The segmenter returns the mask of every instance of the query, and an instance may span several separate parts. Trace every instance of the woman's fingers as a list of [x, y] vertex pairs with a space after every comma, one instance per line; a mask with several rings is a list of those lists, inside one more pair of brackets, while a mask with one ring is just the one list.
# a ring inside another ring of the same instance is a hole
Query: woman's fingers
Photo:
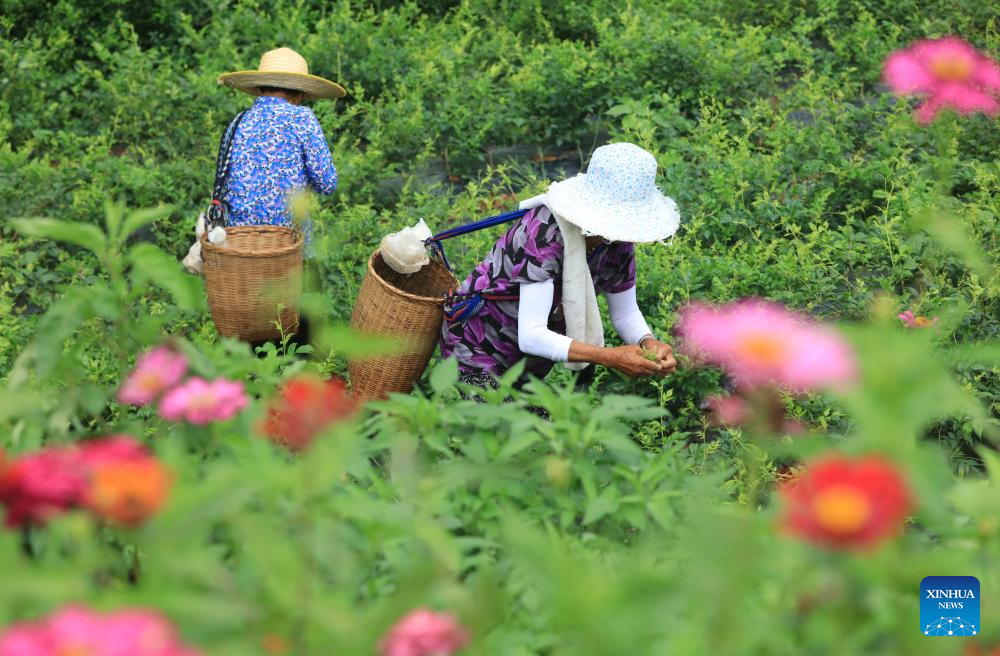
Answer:
[[633, 375], [650, 376], [658, 373], [662, 370], [662, 366], [658, 360], [649, 359], [644, 351], [639, 346], [635, 346], [630, 349], [630, 354], [634, 371]]
[[644, 375], [652, 375], [656, 374], [661, 373], [663, 368], [661, 364], [647, 360], [643, 360], [645, 361], [640, 365]]

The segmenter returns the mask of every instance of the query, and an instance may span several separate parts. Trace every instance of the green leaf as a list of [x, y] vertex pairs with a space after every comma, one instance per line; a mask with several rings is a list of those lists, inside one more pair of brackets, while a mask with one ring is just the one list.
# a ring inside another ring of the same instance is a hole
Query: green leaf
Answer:
[[965, 365], [987, 367], [995, 367], [1000, 366], [1000, 341], [991, 341], [969, 344], [963, 344], [944, 350], [944, 356], [950, 365]]
[[63, 351], [63, 342], [75, 332], [81, 324], [93, 317], [93, 309], [87, 297], [87, 290], [80, 288], [73, 290], [53, 305], [39, 322], [35, 334], [34, 342], [35, 348], [34, 358], [36, 375], [40, 378], [44, 378], [49, 374], [59, 361]]
[[602, 436], [600, 440], [616, 460], [627, 463], [637, 463], [641, 454], [641, 450], [631, 438], [623, 434], [612, 433]]
[[114, 236], [118, 235], [122, 220], [124, 216], [125, 208], [123, 204], [106, 199], [104, 206], [105, 212], [105, 223], [108, 235]]
[[30, 413], [43, 411], [45, 407], [45, 400], [40, 394], [33, 392], [13, 391], [5, 390], [0, 396], [0, 422], [4, 422], [12, 418], [20, 417]]
[[11, 225], [22, 235], [38, 238], [46, 238], [73, 244], [87, 249], [100, 256], [104, 254], [107, 248], [107, 243], [104, 233], [96, 225], [74, 222], [70, 222], [38, 217], [11, 219]]
[[172, 205], [161, 205], [157, 207], [136, 210], [128, 214], [123, 223], [119, 235], [119, 240], [123, 242], [136, 231], [145, 226], [159, 219], [169, 215], [176, 207]]
[[151, 244], [141, 243], [131, 249], [127, 255], [133, 268], [133, 276], [141, 280], [160, 286], [170, 294], [181, 309], [193, 311], [202, 309], [204, 305], [204, 295], [200, 279], [184, 272], [177, 260]]
[[430, 378], [430, 382], [433, 389], [437, 395], [443, 395], [449, 390], [455, 387], [458, 379], [458, 364], [456, 358], [448, 358], [437, 365], [431, 373]]
[[609, 487], [604, 489], [599, 496], [593, 498], [588, 502], [583, 520], [583, 525], [589, 525], [614, 512], [618, 509], [619, 503], [616, 492], [613, 488]]
[[502, 462], [508, 460], [524, 450], [534, 445], [539, 439], [539, 434], [531, 430], [525, 430], [516, 434], [509, 440], [504, 445], [497, 457], [497, 460]]
[[406, 340], [400, 337], [362, 334], [345, 324], [322, 325], [316, 332], [315, 342], [321, 351], [331, 351], [348, 358], [356, 358], [388, 356], [408, 351], [409, 346]]

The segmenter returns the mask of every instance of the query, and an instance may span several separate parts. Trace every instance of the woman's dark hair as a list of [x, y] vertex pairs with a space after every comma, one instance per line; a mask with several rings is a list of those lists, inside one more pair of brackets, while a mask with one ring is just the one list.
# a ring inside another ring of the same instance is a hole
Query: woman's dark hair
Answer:
[[304, 95], [303, 91], [278, 87], [262, 86], [257, 88], [260, 93], [272, 93], [279, 92], [284, 93], [290, 95]]

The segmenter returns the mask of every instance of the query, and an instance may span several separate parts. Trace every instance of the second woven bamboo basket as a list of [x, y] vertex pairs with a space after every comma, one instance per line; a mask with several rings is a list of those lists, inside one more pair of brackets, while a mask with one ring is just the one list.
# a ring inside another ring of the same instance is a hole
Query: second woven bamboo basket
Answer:
[[405, 348], [403, 352], [391, 355], [351, 360], [348, 365], [355, 396], [366, 400], [386, 398], [390, 392], [408, 393], [426, 369], [438, 341], [443, 317], [442, 305], [447, 292], [456, 285], [456, 279], [447, 268], [435, 259], [414, 274], [400, 274], [390, 268], [383, 260], [378, 250], [371, 257], [353, 309], [351, 326], [363, 334], [386, 336], [399, 340]]

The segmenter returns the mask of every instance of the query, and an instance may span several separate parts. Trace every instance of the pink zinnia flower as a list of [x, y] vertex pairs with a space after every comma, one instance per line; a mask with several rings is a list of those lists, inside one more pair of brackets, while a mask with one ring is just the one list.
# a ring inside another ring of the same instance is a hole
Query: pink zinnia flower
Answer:
[[467, 644], [470, 638], [469, 634], [456, 620], [452, 615], [445, 613], [438, 613], [426, 608], [420, 608], [410, 612], [393, 626], [379, 644], [379, 649], [382, 656], [450, 656]]
[[91, 440], [79, 443], [75, 446], [78, 450], [77, 461], [86, 468], [90, 469], [107, 464], [145, 460], [151, 457], [145, 446], [133, 437], [125, 434], [119, 434]]
[[926, 328], [934, 325], [939, 321], [939, 317], [933, 317], [932, 319], [928, 319], [927, 317], [915, 315], [912, 310], [906, 310], [898, 315], [898, 317], [906, 328]]
[[950, 108], [964, 115], [980, 112], [995, 116], [1000, 109], [1000, 104], [994, 96], [1000, 94], [1000, 69], [995, 62], [958, 37], [951, 36], [939, 39], [919, 41], [911, 47], [892, 53], [885, 62], [883, 74], [886, 81], [899, 95], [925, 95], [925, 101], [917, 110], [916, 119], [922, 123], [929, 123], [942, 109]]
[[751, 388], [763, 385], [774, 385], [799, 392], [842, 387], [854, 380], [857, 368], [855, 354], [842, 336], [833, 329], [810, 321], [802, 315], [788, 311], [778, 304], [759, 300], [748, 300], [729, 304], [718, 308], [695, 304], [682, 311], [678, 327], [685, 349], [695, 357], [725, 369], [739, 386]]
[[172, 625], [158, 613], [141, 610], [127, 610], [114, 613], [98, 613], [79, 606], [69, 606], [40, 621], [15, 624], [0, 636], [0, 656], [50, 656], [66, 654], [93, 656], [197, 656], [198, 652], [181, 644]]
[[170, 388], [178, 384], [187, 372], [188, 363], [185, 356], [166, 346], [161, 346], [151, 350], [138, 359], [135, 368], [125, 380], [118, 394], [118, 400], [122, 403], [140, 406], [148, 405]]
[[745, 399], [738, 395], [714, 395], [706, 398], [705, 403], [712, 424], [720, 426], [738, 426], [746, 422], [750, 416], [750, 409]]
[[247, 405], [247, 399], [242, 382], [219, 379], [210, 382], [198, 377], [193, 377], [181, 385], [169, 391], [160, 402], [159, 411], [163, 418], [173, 421], [184, 421], [197, 425], [205, 425], [213, 422], [226, 420], [234, 416]]

